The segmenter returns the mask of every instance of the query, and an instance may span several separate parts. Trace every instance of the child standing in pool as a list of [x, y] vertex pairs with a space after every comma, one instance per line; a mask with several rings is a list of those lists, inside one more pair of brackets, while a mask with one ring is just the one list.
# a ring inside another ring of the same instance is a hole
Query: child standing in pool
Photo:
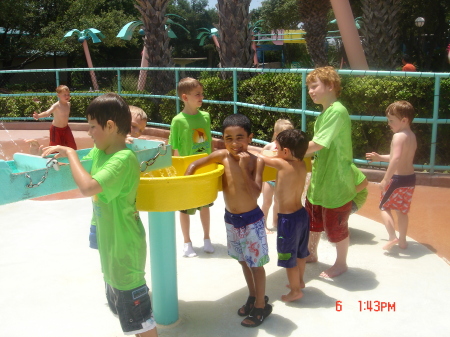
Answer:
[[[273, 199], [274, 193], [275, 181], [268, 181], [263, 183], [262, 191], [263, 193], [263, 203], [260, 209], [263, 211], [266, 221], [266, 225], [267, 233], [271, 233], [277, 228], [278, 210], [278, 203], [275, 197]], [[272, 142], [264, 146], [262, 153], [267, 156], [275, 156], [277, 149], [275, 140], [277, 136], [281, 131], [289, 129], [294, 129], [293, 125], [289, 120], [285, 119], [278, 119], [275, 123], [274, 127], [274, 131], [272, 139]], [[273, 198], [272, 220], [272, 228], [268, 229], [268, 216], [269, 210], [272, 204], [272, 200]]]
[[[407, 248], [406, 236], [408, 227], [408, 214], [415, 186], [416, 178], [414, 171], [413, 162], [414, 157], [417, 146], [416, 138], [410, 127], [415, 115], [415, 111], [412, 105], [406, 101], [398, 101], [389, 105], [386, 111], [389, 126], [394, 133], [391, 144], [391, 149], [390, 154], [385, 155], [381, 155], [375, 152], [367, 153], [366, 158], [369, 162], [376, 161], [381, 161], [390, 162], [385, 174], [379, 186], [382, 193], [380, 204], [381, 214], [389, 236], [388, 243], [382, 248], [388, 250], [397, 244], [403, 249]], [[398, 219], [399, 236], [396, 235], [394, 224], [394, 219], [390, 210], [396, 210]]]
[[[59, 85], [56, 89], [57, 96], [59, 100], [55, 103], [46, 111], [38, 114], [34, 111], [33, 116], [37, 121], [40, 118], [47, 117], [53, 114], [53, 120], [50, 129], [50, 146], [60, 145], [69, 147], [77, 151], [77, 147], [71, 130], [68, 124], [70, 112], [70, 91], [68, 87], [64, 85]], [[31, 144], [35, 146], [35, 143]]]

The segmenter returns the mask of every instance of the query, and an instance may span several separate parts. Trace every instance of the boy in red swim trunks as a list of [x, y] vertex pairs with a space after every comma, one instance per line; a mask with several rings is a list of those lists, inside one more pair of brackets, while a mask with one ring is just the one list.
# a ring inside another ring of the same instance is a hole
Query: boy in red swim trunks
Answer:
[[[390, 154], [384, 155], [380, 155], [376, 152], [366, 153], [366, 158], [369, 162], [378, 161], [390, 162], [383, 179], [380, 184], [380, 188], [382, 192], [380, 206], [383, 220], [389, 235], [388, 243], [382, 247], [387, 251], [397, 244], [403, 249], [407, 248], [406, 236], [408, 225], [408, 214], [412, 197], [414, 190], [416, 177], [414, 172], [413, 161], [417, 145], [416, 138], [410, 127], [414, 118], [415, 112], [413, 107], [408, 101], [397, 101], [388, 106], [386, 113], [389, 126], [394, 133], [392, 141]], [[397, 238], [394, 226], [394, 221], [391, 210], [397, 210], [398, 221], [399, 237]]]
[[53, 146], [60, 145], [69, 147], [77, 151], [77, 147], [71, 130], [68, 124], [70, 111], [70, 91], [68, 87], [64, 85], [61, 85], [56, 88], [57, 95], [59, 100], [50, 107], [47, 111], [40, 113], [34, 112], [32, 117], [37, 120], [40, 118], [47, 117], [53, 114], [53, 118], [52, 125], [50, 129], [50, 142], [49, 146]]
[[311, 181], [307, 194], [305, 206], [310, 216], [310, 223], [309, 256], [306, 262], [317, 262], [318, 258], [317, 251], [321, 232], [325, 230], [329, 241], [336, 244], [337, 257], [334, 265], [321, 273], [320, 277], [331, 278], [338, 276], [348, 270], [346, 261], [349, 244], [348, 219], [352, 209], [352, 200], [356, 197], [355, 181], [351, 166], [353, 159], [351, 133], [351, 122], [347, 109], [337, 100], [340, 94], [341, 88], [339, 76], [333, 67], [328, 67], [317, 68], [308, 75], [306, 80], [310, 96], [315, 104], [323, 105], [323, 111], [317, 118], [314, 127], [314, 137], [309, 143], [307, 154], [315, 153], [315, 157], [312, 170]]

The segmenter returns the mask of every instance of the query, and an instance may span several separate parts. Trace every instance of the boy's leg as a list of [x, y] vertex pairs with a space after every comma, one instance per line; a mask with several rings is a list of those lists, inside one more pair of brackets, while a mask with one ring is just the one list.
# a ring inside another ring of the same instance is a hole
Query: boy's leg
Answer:
[[337, 255], [336, 260], [334, 265], [320, 274], [321, 277], [330, 278], [336, 277], [347, 271], [348, 269], [346, 261], [349, 245], [349, 237], [347, 236], [346, 238], [336, 243], [336, 249]]
[[261, 207], [262, 212], [263, 211], [265, 219], [266, 219], [266, 227], [267, 233], [271, 233], [273, 232], [268, 229], [268, 216], [270, 207], [272, 204], [273, 193], [273, 189], [268, 182], [263, 182], [262, 193], [263, 191], [263, 203]]
[[321, 232], [316, 232], [310, 231], [309, 238], [308, 246], [308, 250], [311, 254], [306, 258], [306, 262], [309, 263], [314, 263], [318, 261], [318, 245], [320, 240], [321, 234]]
[[381, 215], [385, 226], [389, 236], [387, 244], [383, 246], [383, 250], [388, 250], [392, 248], [394, 245], [398, 243], [398, 239], [395, 230], [394, 223], [394, 219], [392, 213], [390, 209], [386, 209], [381, 211]]
[[210, 208], [208, 207], [202, 207], [200, 210], [200, 217], [203, 229], [204, 235], [204, 246], [203, 250], [208, 253], [212, 253], [214, 252], [214, 248], [211, 243], [210, 238]]
[[274, 198], [273, 203], [272, 213], [273, 219], [273, 223], [272, 227], [275, 228], [277, 228], [278, 222], [278, 217], [279, 209], [278, 202], [276, 198]]
[[401, 211], [397, 211], [398, 224], [399, 234], [399, 238], [398, 243], [400, 248], [405, 249], [406, 249], [408, 245], [406, 241], [406, 236], [408, 227], [408, 223], [409, 219], [407, 213], [402, 213]]
[[156, 337], [158, 336], [157, 331], [157, 329], [155, 328], [150, 330], [149, 330], [143, 333], [137, 334], [134, 336], [139, 337]]
[[[252, 276], [251, 278], [253, 282], [252, 286], [247, 283], [249, 290], [250, 294], [251, 292], [250, 288], [253, 287], [254, 291], [254, 295], [250, 295], [256, 297], [254, 308], [266, 309], [266, 306], [269, 306], [271, 309], [270, 305], [266, 304], [265, 299], [265, 295], [266, 275], [264, 267], [254, 267], [250, 268], [247, 266]], [[248, 317], [243, 320], [241, 324], [245, 326], [250, 326], [255, 325], [255, 322], [251, 320]], [[255, 317], [258, 319], [260, 317]], [[246, 279], [247, 282], [247, 276]], [[252, 313], [249, 314], [252, 315]]]
[[183, 254], [183, 256], [188, 257], [193, 257], [197, 256], [197, 255], [193, 249], [192, 244], [190, 237], [190, 215], [182, 212], [180, 210], [180, 222], [184, 241]]
[[303, 293], [301, 289], [305, 287], [303, 276], [305, 269], [306, 262], [306, 258], [301, 259], [297, 258], [297, 266], [290, 268], [286, 268], [287, 275], [289, 283], [289, 288], [292, 290], [286, 295], [282, 295], [281, 298], [282, 301], [287, 302], [297, 300], [303, 297]]

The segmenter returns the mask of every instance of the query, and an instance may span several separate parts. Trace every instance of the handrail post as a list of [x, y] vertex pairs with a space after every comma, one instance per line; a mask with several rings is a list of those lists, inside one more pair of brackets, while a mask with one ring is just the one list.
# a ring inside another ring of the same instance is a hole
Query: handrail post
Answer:
[[117, 91], [120, 96], [121, 92], [121, 72], [119, 68], [117, 71], [117, 87], [118, 85]]
[[238, 109], [237, 104], [236, 105], [238, 99], [237, 86], [237, 70], [235, 69], [233, 69], [233, 99], [234, 105], [233, 103], [234, 109], [234, 114], [236, 114], [238, 113]]
[[177, 114], [180, 113], [180, 101], [178, 97], [178, 89], [177, 91], [179, 80], [180, 82], [179, 70], [175, 70], [175, 86], [177, 99], [176, 100], [176, 108]]
[[302, 113], [302, 121], [301, 130], [304, 132], [306, 132], [306, 100], [307, 99], [306, 92], [307, 87], [306, 82], [306, 71], [305, 69], [302, 73], [302, 89], [301, 87], [302, 95], [302, 101], [301, 105]]
[[60, 84], [60, 77], [59, 70], [57, 70], [55, 71], [56, 81], [56, 86], [57, 88]]
[[435, 76], [434, 97], [433, 111], [432, 128], [431, 142], [430, 155], [430, 174], [434, 174], [435, 159], [436, 151], [437, 132], [439, 112], [439, 106], [440, 88], [440, 84], [441, 76]]

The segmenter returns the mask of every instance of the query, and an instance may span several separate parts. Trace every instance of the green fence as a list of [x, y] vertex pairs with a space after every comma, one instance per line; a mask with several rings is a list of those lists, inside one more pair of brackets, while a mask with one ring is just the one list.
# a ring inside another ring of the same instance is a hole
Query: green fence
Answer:
[[[0, 92], [0, 99], [4, 97], [30, 97], [54, 96], [54, 88], [62, 83], [68, 84], [72, 91], [72, 96], [97, 96], [106, 91], [113, 91], [125, 97], [160, 98], [175, 100], [177, 113], [181, 110], [178, 98], [173, 95], [153, 95], [147, 82], [143, 87], [140, 77], [144, 72], [149, 79], [156, 72], [164, 71], [173, 73], [173, 83], [178, 83], [179, 79], [186, 76], [199, 77], [200, 73], [211, 72], [220, 76], [225, 74], [232, 78], [233, 94], [231, 100], [204, 100], [205, 104], [220, 105], [231, 105], [235, 114], [241, 109], [255, 109], [259, 111], [274, 112], [301, 116], [301, 129], [306, 132], [307, 117], [316, 117], [320, 112], [307, 107], [307, 98], [306, 75], [313, 69], [221, 68], [150, 68], [129, 67], [125, 68], [87, 68], [14, 70], [0, 71], [0, 88], [11, 88]], [[449, 165], [436, 165], [436, 154], [438, 139], [438, 131], [441, 136], [448, 136], [448, 130], [438, 130], [442, 125], [450, 124], [450, 102], [450, 81], [446, 82], [445, 93], [441, 92], [441, 81], [450, 79], [450, 73], [435, 73], [344, 70], [338, 70], [344, 84], [356, 81], [361, 84], [361, 89], [348, 94], [344, 105], [349, 109], [351, 121], [370, 123], [386, 123], [387, 119], [384, 115], [384, 110], [389, 103], [384, 96], [387, 90], [396, 90], [404, 97], [415, 102], [414, 106], [424, 115], [414, 119], [414, 123], [431, 126], [431, 137], [426, 145], [429, 149], [429, 164], [414, 164], [416, 170], [427, 170], [431, 173], [450, 170]], [[253, 76], [266, 73], [293, 73], [301, 77], [300, 98], [298, 106], [276, 107], [239, 101], [240, 94], [238, 89], [239, 79], [242, 75]], [[422, 85], [433, 83], [434, 90], [424, 89], [423, 93], [408, 96], [408, 86], [413, 78], [417, 79], [414, 83], [416, 89]], [[394, 85], [386, 79], [396, 78], [394, 89], [381, 86], [374, 79], [385, 78], [389, 86]], [[368, 164], [366, 160], [354, 158], [356, 164], [384, 167], [388, 163], [372, 163]], [[93, 70], [101, 91], [93, 91], [91, 78]], [[16, 87], [23, 87], [25, 83], [28, 88], [26, 92], [14, 93]], [[166, 123], [148, 123], [157, 127], [170, 127]], [[266, 144], [266, 141], [255, 139], [255, 143]], [[39, 92], [37, 88], [45, 88], [50, 92]], [[354, 101], [358, 101], [360, 105], [353, 105]], [[216, 130], [214, 135], [221, 135]], [[9, 116], [8, 120], [15, 119]], [[141, 91], [137, 91], [140, 85]], [[138, 93], [128, 93], [133, 91]]]

